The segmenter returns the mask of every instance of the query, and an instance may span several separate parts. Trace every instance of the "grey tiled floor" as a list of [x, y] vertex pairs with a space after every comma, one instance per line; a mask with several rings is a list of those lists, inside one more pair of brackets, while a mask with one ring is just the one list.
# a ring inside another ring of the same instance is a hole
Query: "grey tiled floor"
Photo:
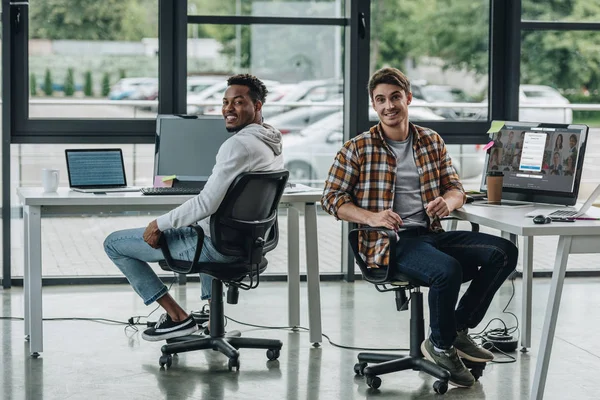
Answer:
[[[284, 344], [279, 362], [267, 362], [264, 351], [248, 349], [241, 351], [241, 370], [229, 373], [225, 357], [210, 351], [182, 353], [170, 369], [160, 370], [158, 363], [161, 343], [144, 342], [138, 333], [124, 331], [123, 326], [80, 321], [48, 321], [44, 323], [45, 345], [41, 358], [31, 359], [23, 342], [23, 321], [0, 320], [2, 367], [0, 374], [0, 398], [8, 400], [33, 399], [56, 400], [95, 399], [194, 399], [211, 400], [234, 399], [344, 400], [365, 399], [528, 399], [538, 352], [541, 328], [548, 294], [549, 279], [534, 279], [533, 346], [528, 354], [515, 353], [517, 363], [489, 365], [480, 381], [472, 389], [452, 389], [443, 397], [436, 396], [431, 389], [433, 379], [421, 373], [406, 371], [382, 376], [383, 384], [379, 390], [368, 389], [362, 378], [354, 376], [352, 369], [357, 351], [336, 348], [326, 342], [319, 348], [312, 348], [306, 333], [251, 328], [231, 322], [226, 329], [241, 329], [244, 336], [279, 338]], [[596, 329], [600, 320], [600, 279], [568, 278], [565, 285], [549, 372], [545, 400], [584, 399], [598, 399], [596, 377], [600, 364]], [[409, 312], [396, 312], [392, 294], [380, 294], [368, 283], [324, 282], [322, 286], [323, 330], [334, 341], [345, 345], [384, 348], [406, 347], [408, 343]], [[109, 318], [123, 321], [134, 315], [147, 315], [154, 307], [144, 307], [128, 285], [101, 285], [97, 286], [52, 286], [44, 289], [44, 314], [46, 318], [61, 317]], [[287, 325], [286, 284], [281, 282], [263, 282], [258, 289], [242, 293], [238, 306], [226, 305], [226, 314], [242, 321], [273, 326]], [[21, 287], [0, 291], [3, 316], [22, 316], [23, 299]], [[515, 323], [512, 317], [501, 312], [513, 291], [508, 281], [499, 291], [484, 321], [500, 316], [509, 326]], [[172, 294], [189, 309], [198, 307], [199, 283], [172, 287]], [[507, 309], [519, 315], [521, 281], [516, 280], [517, 295]], [[305, 287], [302, 287], [302, 324], [307, 324]]]

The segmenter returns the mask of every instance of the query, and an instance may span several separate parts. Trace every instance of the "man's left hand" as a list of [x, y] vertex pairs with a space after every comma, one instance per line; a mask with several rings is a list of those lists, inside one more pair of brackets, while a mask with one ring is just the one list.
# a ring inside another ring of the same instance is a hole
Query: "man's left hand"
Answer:
[[161, 233], [158, 227], [156, 220], [152, 220], [148, 225], [143, 234], [143, 238], [146, 243], [155, 249], [159, 248], [159, 240]]
[[450, 214], [450, 210], [446, 201], [443, 197], [437, 197], [427, 205], [426, 211], [429, 216], [433, 218], [437, 217], [438, 218], [442, 218], [447, 216]]

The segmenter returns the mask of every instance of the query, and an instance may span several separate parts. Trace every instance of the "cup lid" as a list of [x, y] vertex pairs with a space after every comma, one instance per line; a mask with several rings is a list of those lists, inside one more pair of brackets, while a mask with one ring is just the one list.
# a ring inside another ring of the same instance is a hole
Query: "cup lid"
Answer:
[[487, 172], [487, 176], [504, 176], [503, 172], [501, 171], [496, 170], [492, 170]]

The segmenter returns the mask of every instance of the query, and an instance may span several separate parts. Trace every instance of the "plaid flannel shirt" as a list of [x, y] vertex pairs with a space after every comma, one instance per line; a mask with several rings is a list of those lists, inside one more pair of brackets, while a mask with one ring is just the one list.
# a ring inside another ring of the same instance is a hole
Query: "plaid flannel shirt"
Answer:
[[[321, 202], [324, 210], [338, 219], [338, 209], [346, 203], [352, 203], [361, 208], [374, 212], [380, 212], [387, 209], [392, 209], [395, 191], [396, 173], [396, 159], [392, 150], [384, 140], [380, 124], [346, 142], [335, 158], [326, 181]], [[413, 152], [417, 169], [420, 177], [421, 197], [424, 208], [430, 202], [449, 191], [456, 190], [463, 194], [463, 203], [466, 198], [462, 185], [445, 147], [444, 141], [435, 131], [409, 123], [409, 131], [413, 136]], [[385, 235], [377, 232], [360, 233], [359, 240], [359, 249], [363, 259], [371, 267], [387, 266], [389, 259], [389, 244]], [[430, 231], [443, 231], [439, 221], [435, 218], [429, 225]]]

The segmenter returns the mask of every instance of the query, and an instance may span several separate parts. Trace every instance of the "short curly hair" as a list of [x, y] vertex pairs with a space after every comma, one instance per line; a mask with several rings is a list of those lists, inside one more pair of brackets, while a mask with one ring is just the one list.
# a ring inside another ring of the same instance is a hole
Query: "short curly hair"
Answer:
[[230, 77], [227, 81], [227, 86], [236, 85], [241, 85], [245, 86], [249, 88], [249, 94], [253, 102], [261, 101], [264, 105], [268, 91], [264, 83], [259, 79], [255, 76], [250, 74], [239, 74]]
[[408, 95], [411, 91], [411, 87], [409, 79], [399, 70], [395, 68], [386, 67], [388, 68], [382, 68], [375, 72], [371, 77], [368, 84], [368, 89], [370, 98], [373, 99], [373, 92], [377, 85], [382, 84], [389, 84], [398, 86]]

